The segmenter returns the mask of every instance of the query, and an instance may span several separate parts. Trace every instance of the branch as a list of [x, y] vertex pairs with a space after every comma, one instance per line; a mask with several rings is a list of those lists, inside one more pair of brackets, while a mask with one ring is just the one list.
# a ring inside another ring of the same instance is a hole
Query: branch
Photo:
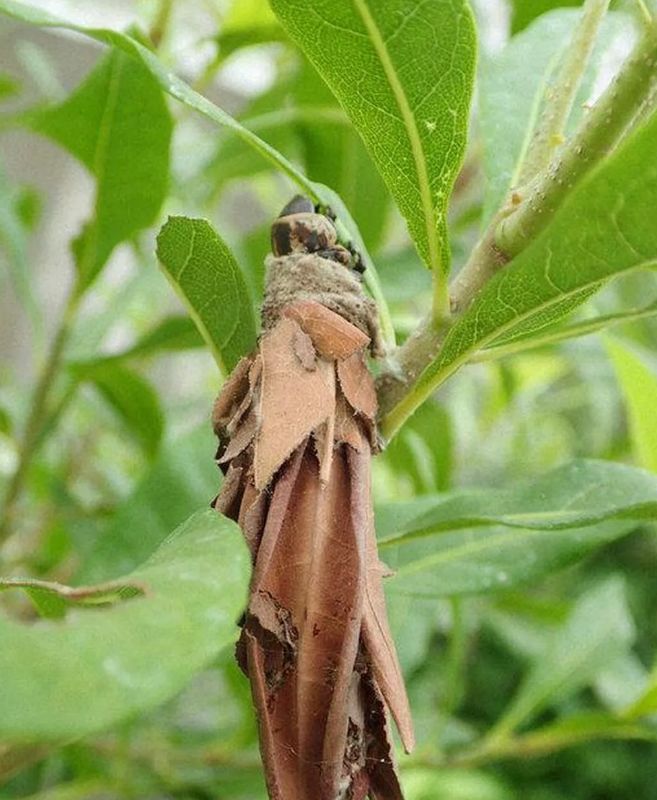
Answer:
[[539, 121], [534, 132], [525, 162], [522, 167], [518, 183], [522, 186], [532, 179], [538, 173], [547, 168], [555, 150], [565, 141], [564, 133], [571, 110], [594, 46], [598, 31], [609, 5], [609, 0], [586, 0], [581, 17], [565, 53], [562, 65], [555, 82], [546, 92], [548, 98]]
[[150, 38], [156, 49], [159, 49], [168, 32], [170, 22], [173, 9], [173, 0], [161, 0], [157, 13], [150, 32]]
[[72, 325], [81, 297], [80, 293], [75, 286], [69, 297], [61, 322], [53, 340], [40, 374], [32, 399], [22, 439], [20, 443], [17, 467], [9, 483], [5, 494], [3, 507], [0, 513], [0, 545], [10, 536], [18, 502], [26, 476], [39, 444], [41, 431], [46, 417], [51, 388], [56, 377], [70, 334]]
[[434, 389], [430, 386], [419, 391], [414, 385], [422, 372], [437, 356], [450, 329], [490, 279], [542, 232], [573, 187], [603, 158], [615, 147], [653, 97], [657, 83], [657, 22], [645, 30], [640, 40], [612, 83], [589, 113], [572, 140], [562, 147], [557, 160], [532, 183], [528, 197], [524, 199], [514, 192], [508, 204], [498, 211], [465, 265], [451, 284], [451, 319], [438, 326], [429, 316], [396, 352], [392, 365], [380, 377], [378, 383], [382, 435], [389, 439]]
[[509, 256], [517, 255], [545, 228], [574, 185], [599, 161], [609, 154], [617, 145], [651, 96], [657, 79], [657, 25], [647, 27], [639, 42], [619, 73], [593, 108], [572, 140], [545, 172], [533, 182], [519, 205], [500, 222], [496, 237], [497, 245]]
[[[527, 733], [496, 739], [487, 737], [477, 743], [470, 748], [454, 752], [444, 757], [429, 759], [421, 757], [406, 759], [404, 766], [430, 766], [436, 768], [473, 768], [504, 760], [527, 759], [541, 757], [575, 746], [595, 741], [606, 740], [643, 741], [654, 742], [656, 737], [654, 730], [646, 726], [641, 726], [630, 722], [624, 723], [617, 721], [607, 722], [592, 715], [587, 718], [583, 715], [579, 717], [580, 725], [575, 724], [570, 727], [556, 723]], [[572, 724], [574, 718], [563, 720]]]

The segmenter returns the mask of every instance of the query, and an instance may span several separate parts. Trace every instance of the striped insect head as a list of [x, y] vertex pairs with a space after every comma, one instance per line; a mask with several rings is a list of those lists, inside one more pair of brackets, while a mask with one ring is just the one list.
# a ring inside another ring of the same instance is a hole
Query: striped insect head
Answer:
[[313, 253], [319, 256], [342, 264], [350, 268], [360, 271], [361, 258], [350, 248], [340, 244], [335, 224], [328, 213], [320, 213], [309, 198], [297, 194], [285, 207], [272, 225], [271, 234], [272, 253], [277, 257], [300, 253]]

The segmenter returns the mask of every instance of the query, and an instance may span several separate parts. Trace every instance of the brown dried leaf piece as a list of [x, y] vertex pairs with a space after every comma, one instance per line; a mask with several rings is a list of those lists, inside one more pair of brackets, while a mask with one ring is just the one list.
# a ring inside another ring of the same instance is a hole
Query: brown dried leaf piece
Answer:
[[257, 414], [259, 423], [255, 449], [255, 484], [258, 489], [265, 488], [276, 471], [311, 432], [334, 413], [335, 399], [335, 378], [333, 370], [327, 362], [320, 362], [316, 370], [307, 370], [295, 352], [294, 344], [303, 332], [293, 319], [282, 319], [274, 329], [263, 337], [261, 345], [263, 368], [260, 404]]
[[386, 718], [386, 707], [390, 708], [407, 750], [413, 746], [412, 724], [404, 687], [386, 616], [381, 567], [376, 550], [370, 494], [371, 443], [376, 407], [373, 380], [363, 358], [369, 339], [357, 327], [315, 301], [293, 303], [264, 334], [252, 366], [228, 383], [215, 407], [227, 477], [215, 507], [239, 521], [254, 558], [250, 597], [237, 658], [250, 678], [270, 799], [276, 800], [402, 800]]
[[373, 422], [377, 412], [377, 399], [373, 381], [367, 368], [362, 352], [358, 352], [337, 363], [337, 371], [340, 384], [343, 394], [354, 410]]
[[215, 401], [212, 414], [213, 429], [217, 432], [227, 426], [237, 407], [249, 390], [249, 372], [252, 361], [252, 357], [247, 357], [240, 360], [223, 386], [220, 394]]
[[283, 309], [283, 316], [293, 319], [299, 323], [303, 329], [311, 338], [319, 353], [329, 359], [344, 359], [368, 346], [370, 341], [369, 337], [359, 329], [335, 313], [314, 301], [300, 301]]

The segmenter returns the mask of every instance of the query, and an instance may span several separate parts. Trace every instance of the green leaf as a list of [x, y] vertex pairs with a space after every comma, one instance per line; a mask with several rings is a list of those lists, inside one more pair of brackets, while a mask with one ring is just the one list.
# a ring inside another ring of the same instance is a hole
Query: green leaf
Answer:
[[629, 650], [613, 661], [601, 672], [596, 677], [593, 688], [598, 699], [604, 704], [606, 708], [622, 717], [622, 711], [641, 697], [645, 692], [650, 682], [650, 675], [643, 665], [640, 656]]
[[131, 598], [145, 593], [144, 587], [138, 584], [122, 581], [111, 581], [93, 586], [70, 587], [57, 582], [29, 579], [12, 578], [0, 579], [0, 592], [12, 589], [23, 589], [30, 598], [41, 616], [49, 618], [63, 618], [69, 608], [78, 607], [106, 605]]
[[111, 361], [79, 362], [71, 367], [77, 378], [93, 384], [103, 397], [108, 402], [131, 433], [149, 455], [153, 456], [158, 449], [164, 427], [164, 419], [157, 394], [150, 384], [138, 374], [121, 364]]
[[383, 505], [377, 509], [377, 530], [384, 559], [396, 572], [387, 585], [392, 592], [422, 596], [437, 596], [498, 590], [539, 578], [581, 558], [595, 549], [626, 534], [636, 527], [636, 520], [657, 519], [657, 479], [648, 472], [611, 462], [576, 461], [533, 480], [519, 483], [508, 489], [464, 491], [445, 496], [420, 498], [409, 502]]
[[218, 59], [219, 63], [225, 61], [228, 57], [241, 48], [269, 42], [279, 42], [285, 40], [285, 36], [268, 3], [264, 0], [233, 0], [223, 21], [217, 41], [219, 48]]
[[638, 130], [609, 158], [588, 174], [565, 201], [546, 230], [518, 256], [489, 282], [450, 331], [438, 357], [422, 373], [413, 391], [413, 403], [419, 403], [478, 351], [499, 337], [531, 324], [544, 327], [558, 320], [613, 278], [631, 272], [653, 267], [657, 261], [657, 227], [644, 225], [644, 220], [653, 207], [657, 186], [657, 164], [651, 156], [657, 146], [657, 114]]
[[[115, 47], [141, 62], [148, 70], [163, 91], [217, 123], [233, 131], [251, 146], [255, 151], [285, 174], [304, 192], [315, 201], [336, 207], [335, 194], [322, 185], [312, 182], [297, 169], [291, 162], [258, 136], [200, 94], [192, 89], [176, 76], [168, 72], [152, 52], [127, 35], [108, 29], [86, 27], [65, 21], [47, 12], [14, 0], [0, 0], [0, 12], [18, 20], [37, 25], [76, 31], [96, 40]], [[389, 342], [393, 341], [391, 325], [386, 321], [385, 302], [379, 290], [375, 267], [364, 246], [361, 251], [367, 265], [366, 280], [371, 291], [380, 308], [385, 337]], [[344, 215], [344, 224], [349, 230], [352, 238], [356, 241], [361, 240], [349, 215]]]
[[657, 315], [657, 303], [652, 303], [642, 308], [589, 318], [567, 325], [559, 325], [542, 329], [540, 333], [529, 333], [513, 334], [496, 339], [491, 345], [483, 350], [475, 360], [479, 361], [502, 358], [506, 356], [543, 346], [555, 344], [565, 341], [605, 331], [615, 326], [651, 317]]
[[564, 7], [580, 6], [583, 0], [511, 0], [512, 10], [512, 32], [515, 33], [523, 29], [536, 18], [555, 8]]
[[28, 114], [25, 119], [32, 128], [58, 142], [83, 163], [96, 178], [97, 183], [94, 215], [74, 244], [78, 271], [83, 287], [92, 282], [117, 244], [128, 239], [154, 221], [166, 195], [169, 171], [169, 150], [172, 128], [172, 122], [159, 85], [145, 65], [118, 50], [112, 50], [98, 65], [70, 97], [57, 106]]
[[636, 456], [636, 461], [640, 466], [657, 473], [657, 383], [657, 371], [646, 354], [642, 354], [637, 347], [622, 342], [616, 339], [607, 339], [606, 346], [612, 361], [624, 395], [628, 415], [632, 446]]
[[623, 719], [628, 720], [633, 720], [647, 716], [651, 716], [657, 713], [657, 667], [651, 672], [649, 683], [642, 695], [625, 710], [622, 715]]
[[13, 76], [4, 72], [0, 74], [0, 100], [4, 100], [20, 93], [21, 89], [21, 83]]
[[240, 359], [254, 347], [256, 338], [255, 320], [252, 301], [240, 268], [231, 251], [207, 220], [182, 217], [170, 217], [157, 236], [157, 256], [167, 276], [185, 304], [195, 324], [210, 348], [221, 370], [225, 373], [230, 372]]
[[294, 98], [300, 113], [293, 125], [301, 146], [306, 172], [313, 180], [333, 187], [350, 210], [368, 247], [377, 247], [382, 241], [390, 207], [390, 195], [381, 177], [360, 138], [340, 108], [332, 94], [313, 67], [305, 61], [300, 71], [293, 82]]
[[131, 347], [111, 355], [103, 356], [85, 361], [76, 362], [73, 366], [84, 369], [86, 366], [127, 361], [134, 358], [143, 358], [169, 352], [175, 352], [202, 347], [205, 343], [192, 320], [186, 316], [169, 316], [160, 321], [153, 328], [142, 335]]
[[235, 639], [237, 618], [245, 600], [250, 559], [238, 526], [210, 509], [194, 515], [176, 531], [147, 562], [124, 580], [146, 585], [147, 595], [104, 609], [70, 612], [63, 621], [25, 625], [0, 615], [0, 708], [0, 734], [4, 740], [42, 739], [53, 740], [84, 736], [142, 713], [174, 695], [223, 648]]
[[432, 270], [448, 270], [449, 255], [446, 243], [446, 206], [465, 148], [476, 48], [474, 24], [470, 10], [465, 0], [443, 0], [420, 4], [413, 0], [389, 0], [384, 3], [367, 0], [320, 0], [272, 0], [272, 6], [290, 36], [302, 49], [335, 94], [359, 132], [407, 222], [421, 257]]
[[170, 316], [165, 318], [153, 328], [138, 339], [132, 347], [115, 357], [120, 358], [129, 358], [150, 356], [157, 353], [178, 351], [197, 348], [203, 346], [203, 340], [191, 319], [185, 316]]
[[86, 583], [94, 583], [110, 577], [118, 577], [131, 571], [162, 543], [170, 531], [179, 525], [196, 509], [209, 502], [217, 493], [221, 477], [213, 458], [217, 446], [209, 423], [164, 443], [152, 465], [130, 495], [115, 510], [107, 526], [99, 531], [97, 523], [90, 529], [84, 525], [81, 530], [73, 530], [78, 550], [85, 554], [82, 568], [76, 578]]
[[0, 12], [10, 17], [33, 25], [70, 30], [83, 34], [93, 39], [116, 48], [137, 60], [147, 69], [163, 91], [217, 123], [234, 131], [251, 144], [254, 149], [276, 166], [316, 200], [320, 199], [313, 185], [282, 155], [224, 111], [183, 82], [180, 78], [169, 72], [153, 53], [130, 36], [110, 29], [85, 27], [65, 20], [46, 11], [15, 0], [0, 0]]
[[511, 703], [494, 729], [493, 737], [503, 737], [552, 703], [562, 699], [590, 683], [595, 676], [630, 646], [634, 638], [634, 625], [627, 605], [622, 581], [611, 579], [588, 591], [579, 599], [565, 623], [555, 632], [544, 651], [538, 656]]
[[652, 519], [657, 513], [657, 478], [649, 472], [622, 464], [608, 461], [576, 460], [529, 481], [522, 481], [507, 489], [467, 490], [433, 499], [433, 507], [429, 506], [430, 498], [421, 498], [421, 513], [408, 518], [408, 511], [412, 506], [403, 506], [405, 522], [399, 523], [394, 503], [382, 507], [382, 544], [398, 543], [457, 528], [496, 524], [512, 527], [540, 530], [562, 530], [591, 525], [611, 519]]

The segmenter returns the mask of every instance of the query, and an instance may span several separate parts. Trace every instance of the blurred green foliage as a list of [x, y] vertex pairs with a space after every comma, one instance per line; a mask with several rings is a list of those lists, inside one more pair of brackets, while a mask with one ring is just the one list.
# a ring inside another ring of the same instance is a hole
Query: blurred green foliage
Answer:
[[[0, 64], [0, 135], [46, 136], [61, 148], [58, 158], [83, 165], [94, 185], [83, 233], [73, 232], [69, 262], [47, 265], [71, 290], [54, 335], [45, 280], [32, 263], [66, 202], [47, 175], [40, 195], [28, 167], [0, 163], [0, 251], [2, 292], [29, 323], [36, 379], [18, 348], [9, 346], [0, 366], [0, 487], [5, 503], [0, 531], [0, 575], [0, 605], [0, 799], [69, 800], [76, 798], [265, 798], [250, 693], [230, 648], [246, 593], [247, 559], [236, 526], [205, 510], [219, 487], [208, 414], [222, 377], [253, 344], [270, 221], [299, 187], [333, 206], [352, 236], [360, 236], [371, 257], [370, 286], [385, 299], [398, 341], [405, 341], [432, 305], [432, 277], [423, 264], [448, 232], [454, 273], [462, 268], [482, 228], [507, 192], [578, 12], [553, 2], [511, 2], [502, 49], [480, 53], [475, 113], [469, 114], [474, 45], [467, 6], [459, 0], [431, 0], [388, 59], [375, 37], [360, 49], [349, 28], [395, 25], [408, 0], [377, 5], [369, 20], [338, 0], [316, 3], [315, 12], [346, 18], [332, 40], [290, 2], [260, 0], [139, 3], [128, 35], [100, 27], [86, 32], [106, 46], [91, 71], [60, 96], [56, 40], [82, 49], [52, 18], [21, 3], [0, 0], [0, 52], [12, 55], [29, 43], [32, 55]], [[399, 763], [408, 800], [657, 800], [657, 540], [655, 275], [635, 270], [657, 261], [653, 211], [657, 188], [654, 160], [657, 132], [654, 115], [578, 187], [544, 234], [482, 291], [431, 368], [450, 378], [406, 423], [375, 464], [374, 489], [382, 557], [398, 573], [388, 584], [389, 611], [413, 706], [419, 746]], [[614, 10], [605, 23], [569, 125], [586, 116], [581, 104], [610, 70], [609, 54], [633, 35], [630, 19]], [[426, 107], [444, 59], [462, 69]], [[439, 19], [456, 25], [462, 38], [435, 39], [431, 26]], [[251, 93], [233, 78], [251, 70], [266, 79]], [[389, 117], [400, 92], [408, 97], [400, 119]], [[53, 27], [34, 45], [31, 23]], [[390, 92], [388, 69], [398, 70], [398, 86]]]

